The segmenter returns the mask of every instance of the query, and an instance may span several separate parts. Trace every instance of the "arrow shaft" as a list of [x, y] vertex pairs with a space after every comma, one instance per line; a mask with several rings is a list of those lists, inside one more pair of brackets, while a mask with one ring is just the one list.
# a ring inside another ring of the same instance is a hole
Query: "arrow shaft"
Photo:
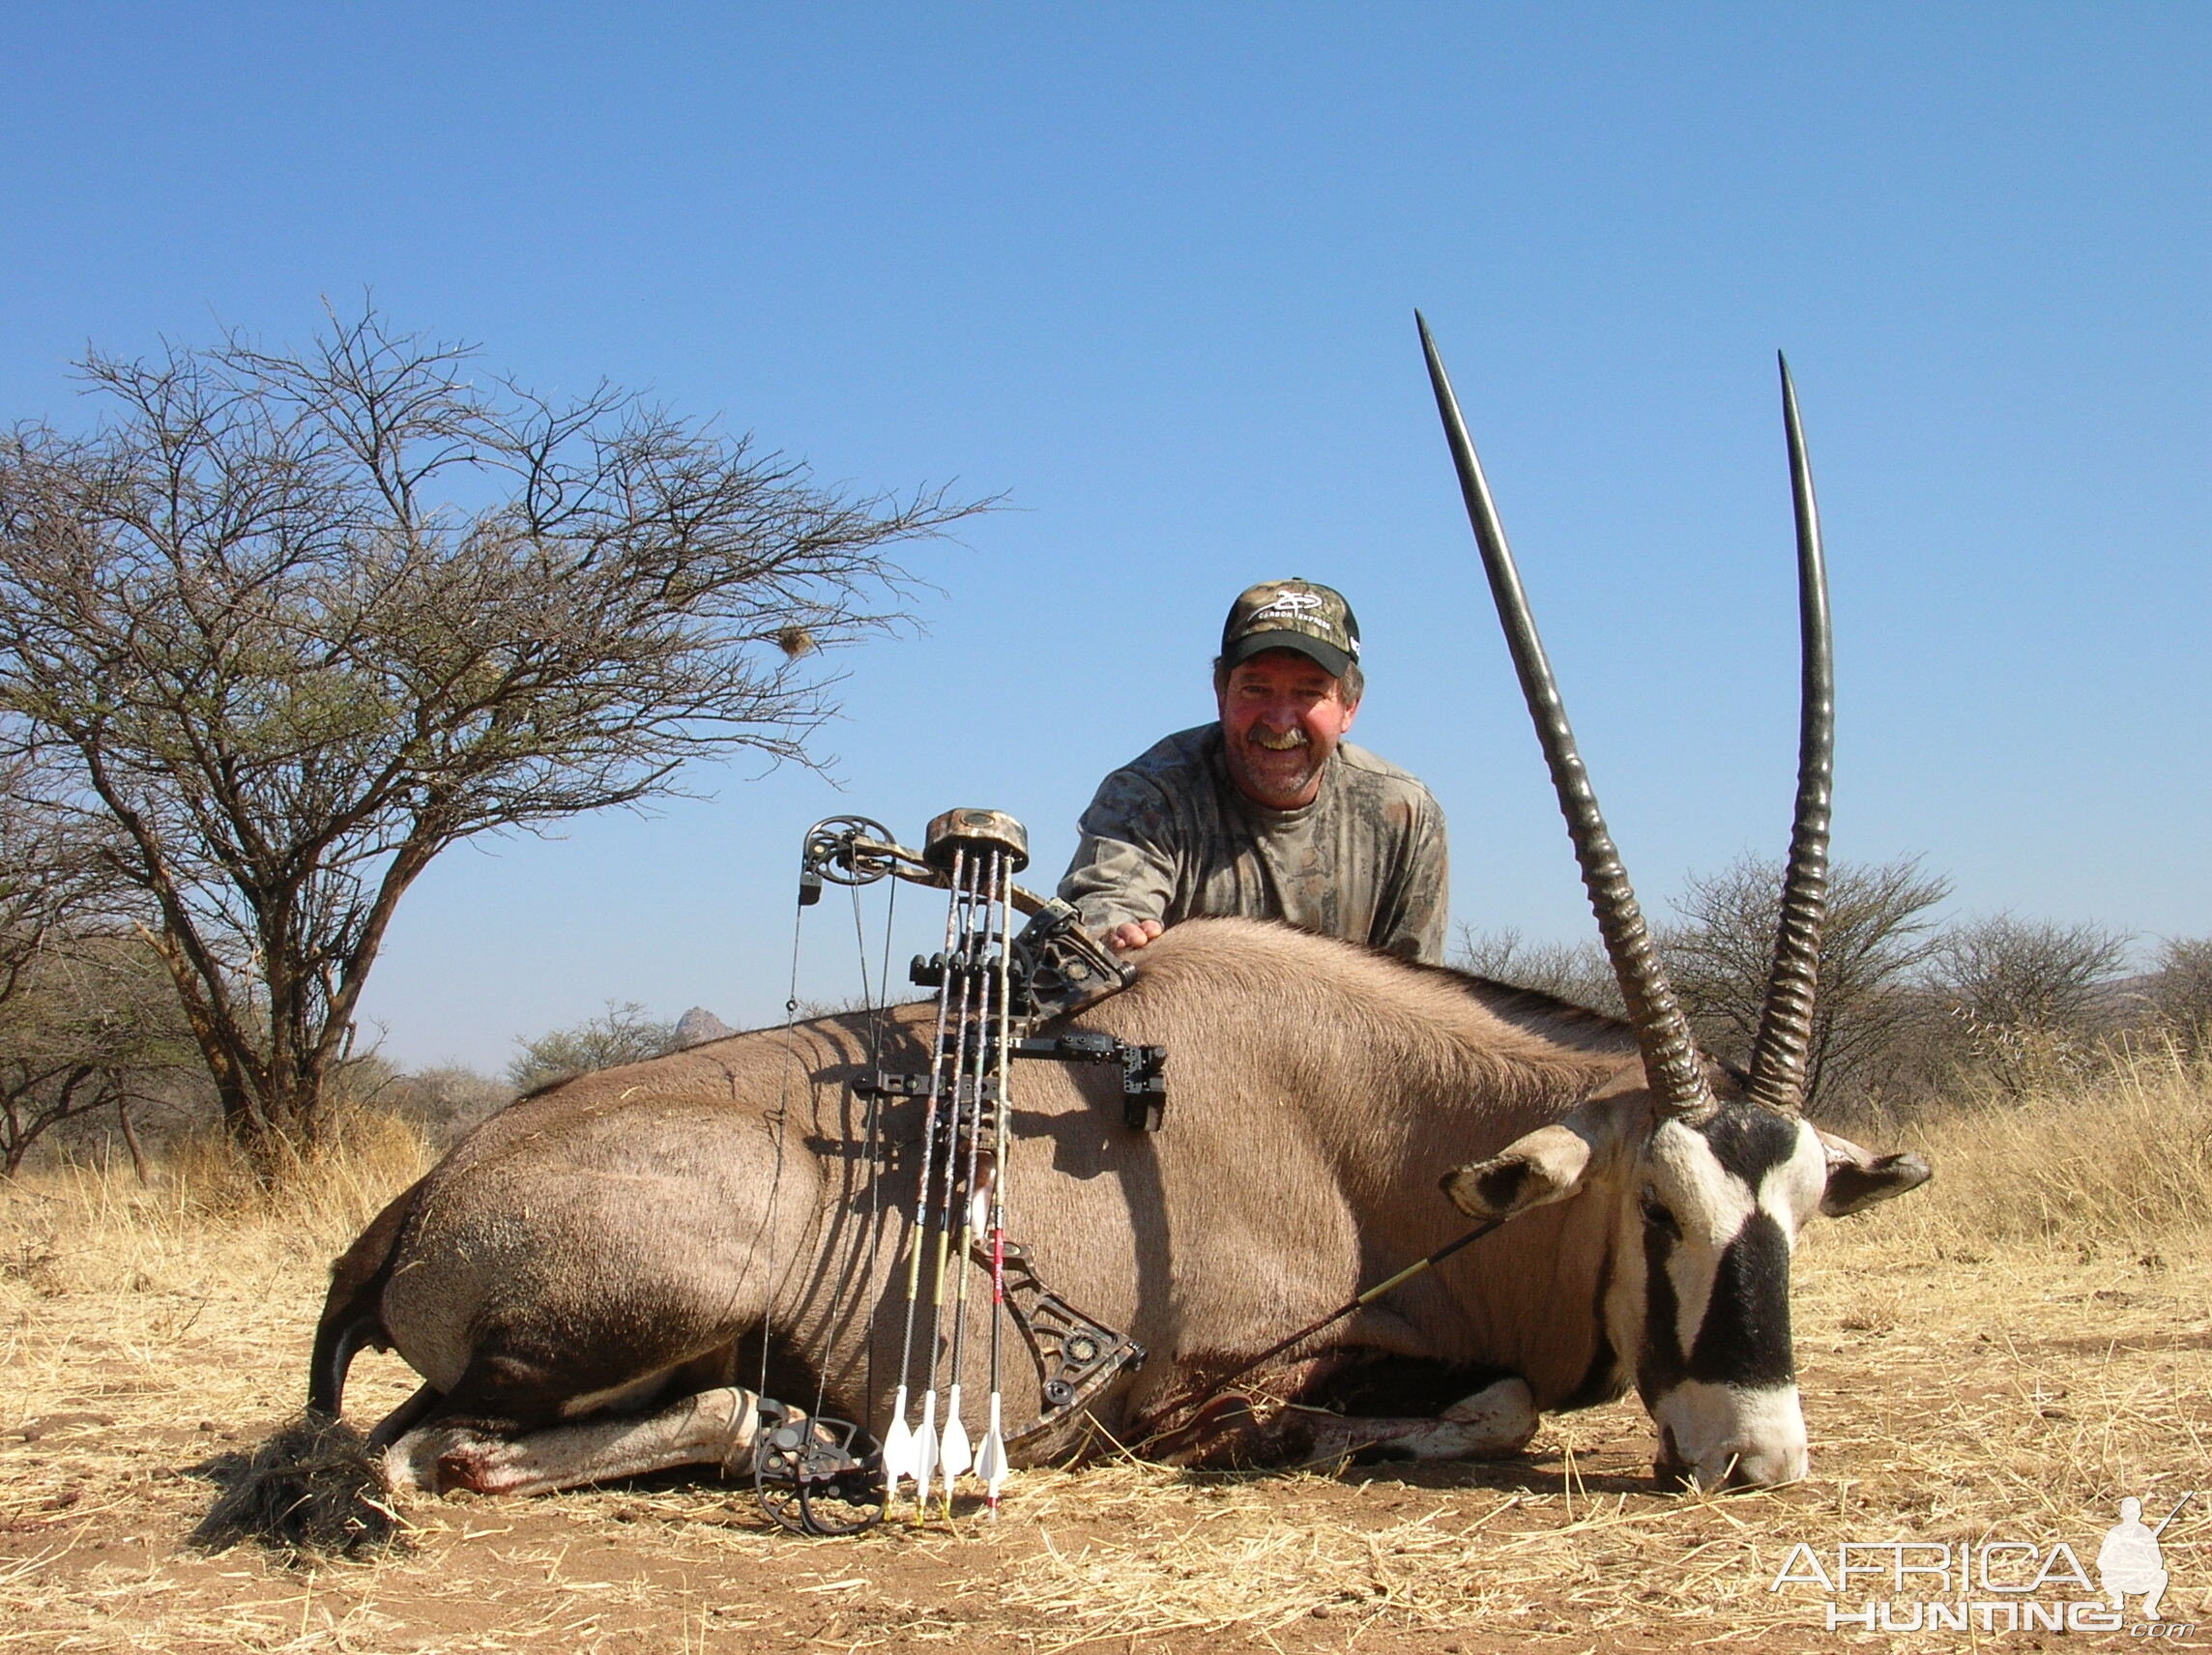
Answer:
[[[975, 1241], [976, 1181], [983, 1128], [985, 1080], [990, 1069], [994, 1011], [1003, 1014], [1003, 1006], [993, 1007], [994, 990], [1003, 989], [1003, 968], [989, 976], [979, 973], [974, 1039], [968, 1080], [968, 1140], [963, 1173], [956, 1193], [961, 1205], [960, 1239], [956, 1255], [958, 1275], [950, 1351], [952, 1397], [946, 1424], [948, 1444], [957, 1431], [962, 1449], [966, 1446], [965, 1423], [959, 1417], [958, 1395], [965, 1369], [972, 1271], [971, 1257]], [[1004, 939], [994, 935], [994, 917], [999, 910], [1004, 869], [1003, 853], [993, 849], [989, 856], [985, 886], [981, 896], [982, 923], [975, 932], [973, 958], [979, 962], [992, 943], [999, 942], [1004, 962]], [[954, 1477], [967, 1466], [953, 1463], [959, 1456], [946, 1455], [945, 1495], [949, 1504]], [[1004, 1064], [998, 1078], [1004, 1087]]]
[[1010, 934], [1011, 915], [1002, 911], [999, 966], [999, 1025], [997, 1030], [999, 1085], [993, 1147], [990, 1225], [991, 1254], [991, 1303], [989, 1332], [989, 1425], [985, 1450], [989, 1463], [985, 1472], [987, 1508], [996, 1518], [1002, 1487], [1007, 1473], [1003, 1426], [1002, 1364], [1004, 1313], [1004, 1276], [1005, 1197], [1008, 1178], [1008, 1140], [1011, 1110]]
[[1470, 1230], [1369, 1289], [1328, 1314], [1301, 1327], [1212, 1382], [1188, 1405], [1193, 1410], [1220, 1395], [1230, 1384], [1308, 1338], [1358, 1311], [1499, 1228], [1505, 1220], [1496, 1218]]
[[[909, 1252], [904, 1321], [898, 1379], [900, 1394], [904, 1396], [912, 1377], [913, 1350], [917, 1326], [922, 1254], [926, 1245], [934, 1154], [942, 1098], [939, 1065], [933, 1059], [922, 1128], [922, 1143], [915, 1200], [912, 1242]], [[941, 983], [932, 1040], [932, 1054], [942, 1049], [947, 1019], [950, 986]], [[949, 955], [957, 929], [959, 899], [957, 884], [947, 902], [944, 950]]]

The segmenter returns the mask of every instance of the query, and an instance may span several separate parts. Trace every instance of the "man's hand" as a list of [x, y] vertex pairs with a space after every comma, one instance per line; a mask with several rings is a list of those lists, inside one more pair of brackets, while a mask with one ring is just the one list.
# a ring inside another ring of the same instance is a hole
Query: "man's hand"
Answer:
[[1109, 946], [1115, 953], [1123, 953], [1143, 948], [1162, 934], [1163, 926], [1158, 920], [1148, 919], [1122, 923], [1108, 933], [1106, 940]]

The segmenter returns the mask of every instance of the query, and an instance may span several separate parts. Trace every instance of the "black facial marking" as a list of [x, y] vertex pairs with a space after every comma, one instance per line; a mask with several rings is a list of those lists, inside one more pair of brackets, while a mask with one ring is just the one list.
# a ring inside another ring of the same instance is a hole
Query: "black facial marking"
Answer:
[[1678, 1303], [1666, 1263], [1676, 1242], [1657, 1226], [1645, 1225], [1644, 1233], [1645, 1278], [1645, 1310], [1643, 1344], [1637, 1366], [1636, 1387], [1647, 1409], [1661, 1397], [1680, 1383], [1687, 1369], [1676, 1333]]
[[1744, 1106], [1722, 1109], [1699, 1128], [1722, 1169], [1744, 1180], [1755, 1195], [1766, 1174], [1789, 1161], [1798, 1148], [1798, 1130], [1795, 1121], [1765, 1109]]
[[1754, 1212], [1722, 1255], [1710, 1299], [1688, 1360], [1686, 1378], [1742, 1387], [1773, 1387], [1794, 1379], [1790, 1323], [1789, 1286], [1790, 1247], [1780, 1224], [1762, 1209]]
[[[1685, 1354], [1677, 1331], [1679, 1302], [1665, 1265], [1679, 1241], [1679, 1221], [1648, 1195], [1644, 1202], [1646, 1295], [1644, 1340], [1635, 1382], [1647, 1407], [1687, 1379], [1742, 1387], [1768, 1387], [1793, 1379], [1789, 1307], [1789, 1241], [1779, 1222], [1757, 1208], [1722, 1253], [1703, 1317]], [[1723, 1171], [1742, 1181], [1755, 1196], [1765, 1176], [1798, 1152], [1797, 1123], [1764, 1109], [1726, 1106], [1699, 1128]]]

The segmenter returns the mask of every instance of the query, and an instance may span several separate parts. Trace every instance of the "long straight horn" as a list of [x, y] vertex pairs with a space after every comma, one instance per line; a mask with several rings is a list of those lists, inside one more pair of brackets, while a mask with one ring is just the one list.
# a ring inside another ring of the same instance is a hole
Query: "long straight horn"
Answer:
[[1831, 624], [1817, 501], [1792, 382], [1786, 359], [1778, 355], [1796, 534], [1801, 632], [1801, 709], [1799, 765], [1795, 810], [1773, 962], [1751, 1063], [1750, 1095], [1754, 1101], [1787, 1113], [1798, 1112], [1804, 1101], [1821, 941], [1828, 896], [1834, 735], [1834, 687]]
[[1531, 615], [1484, 476], [1425, 319], [1414, 312], [1433, 388], [1473, 530], [1516, 670], [1553, 778], [1585, 883], [1640, 1046], [1649, 1084], [1671, 1113], [1701, 1116], [1716, 1106], [1700, 1056], [1656, 953], [1626, 873], [1600, 812]]

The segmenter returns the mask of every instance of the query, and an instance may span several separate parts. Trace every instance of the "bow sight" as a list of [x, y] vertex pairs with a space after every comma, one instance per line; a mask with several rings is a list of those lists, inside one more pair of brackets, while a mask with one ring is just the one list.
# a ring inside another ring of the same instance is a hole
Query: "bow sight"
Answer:
[[[1133, 1130], [1157, 1130], [1165, 1103], [1165, 1047], [1136, 1045], [1103, 1034], [1069, 1032], [1043, 1038], [1028, 1037], [1030, 1024], [1075, 1011], [1125, 986], [1134, 973], [1086, 932], [1073, 906], [1011, 883], [1010, 875], [1028, 865], [1027, 835], [1021, 823], [1002, 811], [966, 809], [946, 812], [929, 823], [924, 851], [918, 854], [897, 843], [884, 827], [862, 817], [829, 818], [809, 829], [803, 844], [799, 902], [803, 907], [819, 903], [825, 883], [862, 886], [887, 877], [951, 891], [954, 915], [961, 915], [963, 889], [951, 871], [957, 859], [992, 852], [1005, 857], [1004, 904], [1031, 921], [1007, 944], [1003, 926], [994, 940], [971, 924], [948, 924], [946, 947], [935, 954], [915, 956], [908, 971], [912, 983], [938, 991], [942, 1002], [948, 989], [973, 987], [979, 975], [996, 969], [990, 947], [1006, 949], [1008, 1015], [1022, 1030], [1005, 1056], [1121, 1066], [1125, 1123]], [[926, 1096], [932, 1075], [878, 1072], [855, 1089], [890, 1095]]]
[[[781, 1523], [813, 1533], [850, 1533], [878, 1520], [904, 1481], [913, 1483], [917, 1523], [935, 1490], [948, 1511], [958, 1478], [973, 1474], [994, 1515], [1009, 1469], [1008, 1449], [1070, 1417], [1118, 1374], [1143, 1361], [1141, 1346], [1085, 1316], [1043, 1286], [1025, 1250], [1005, 1236], [1007, 1146], [1012, 1061], [1022, 1059], [1119, 1065], [1126, 1125], [1142, 1132], [1161, 1125], [1166, 1050], [1090, 1031], [1031, 1032], [1037, 1023], [1071, 1012], [1125, 986], [1133, 974], [1087, 933], [1070, 905], [1025, 890], [1011, 877], [1029, 863], [1026, 829], [1003, 811], [958, 808], [933, 819], [917, 854], [873, 820], [850, 815], [818, 822], [803, 837], [799, 905], [818, 904], [826, 883], [857, 887], [890, 878], [948, 892], [943, 947], [912, 962], [910, 980], [936, 993], [928, 1069], [901, 1074], [871, 1064], [852, 1089], [873, 1102], [889, 1097], [922, 1098], [917, 1175], [904, 1272], [904, 1319], [897, 1387], [879, 1452], [857, 1451], [858, 1427], [791, 1411], [782, 1428], [762, 1431], [754, 1473], [764, 1505]], [[971, 1440], [962, 1394], [974, 1276], [980, 1269], [989, 1279], [989, 1394], [981, 1442]], [[1008, 1432], [1002, 1411], [1003, 1326], [1011, 1321], [1038, 1370], [1042, 1407], [1036, 1418]], [[919, 1422], [909, 1422], [910, 1396], [920, 1391]], [[1015, 912], [1030, 919], [1017, 935], [1010, 921]]]

